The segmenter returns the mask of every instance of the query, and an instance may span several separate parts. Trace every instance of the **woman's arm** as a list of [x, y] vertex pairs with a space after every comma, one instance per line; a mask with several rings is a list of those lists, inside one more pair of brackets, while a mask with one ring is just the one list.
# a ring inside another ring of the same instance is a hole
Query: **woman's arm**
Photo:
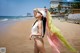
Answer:
[[38, 28], [39, 30], [37, 35], [42, 35], [42, 21], [39, 21]]

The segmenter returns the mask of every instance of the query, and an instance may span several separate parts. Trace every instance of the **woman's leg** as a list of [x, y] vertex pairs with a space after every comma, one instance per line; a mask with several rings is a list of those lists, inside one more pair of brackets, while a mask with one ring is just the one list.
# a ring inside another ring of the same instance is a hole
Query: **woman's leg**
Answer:
[[34, 38], [34, 53], [39, 53], [39, 50], [36, 43], [36, 40]]
[[45, 53], [44, 43], [42, 38], [36, 38], [36, 42], [37, 48], [38, 48], [40, 53]]

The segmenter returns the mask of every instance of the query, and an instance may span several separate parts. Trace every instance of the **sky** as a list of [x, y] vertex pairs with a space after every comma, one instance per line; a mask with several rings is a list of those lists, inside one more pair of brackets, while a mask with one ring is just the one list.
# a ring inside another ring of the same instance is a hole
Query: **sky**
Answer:
[[50, 0], [0, 0], [0, 16], [18, 16], [27, 15], [27, 13], [29, 13], [33, 14], [33, 9], [36, 8], [43, 8], [45, 5], [48, 9], [50, 6]]
[[[45, 6], [48, 8], [50, 8], [50, 0], [0, 0], [0, 16], [20, 16], [27, 15], [27, 13], [29, 13], [33, 14], [33, 9], [36, 8], [43, 8]], [[71, 0], [62, 0], [65, 1], [73, 1]]]

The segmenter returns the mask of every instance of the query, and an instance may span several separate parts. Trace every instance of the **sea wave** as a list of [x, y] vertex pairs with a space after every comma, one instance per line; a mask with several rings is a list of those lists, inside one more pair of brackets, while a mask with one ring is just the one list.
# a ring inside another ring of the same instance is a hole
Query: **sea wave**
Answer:
[[[5, 21], [20, 21], [20, 20], [28, 20], [28, 19], [32, 19], [33, 17], [22, 17], [22, 16], [21, 17], [8, 17], [6, 16], [6, 17], [0, 17], [0, 22], [5, 22]], [[7, 18], [6, 17], [7, 17]]]
[[0, 21], [8, 21], [8, 18], [4, 18], [6, 19], [1, 19]]

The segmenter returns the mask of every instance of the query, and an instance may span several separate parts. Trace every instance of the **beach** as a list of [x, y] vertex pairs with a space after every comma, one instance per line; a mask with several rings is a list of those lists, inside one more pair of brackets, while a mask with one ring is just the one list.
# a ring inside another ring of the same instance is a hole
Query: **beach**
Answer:
[[[9, 53], [33, 53], [34, 49], [33, 51], [34, 47], [34, 43], [33, 39], [31, 40], [29, 40], [30, 31], [31, 31], [32, 24], [35, 20], [33, 17], [32, 19], [20, 21], [15, 22], [8, 24], [10, 25], [5, 24], [1, 24], [0, 22], [1, 27], [0, 25], [0, 47], [5, 47], [6, 48], [6, 52]], [[67, 21], [61, 22], [60, 20], [56, 19], [54, 21], [55, 26], [59, 28], [64, 36], [72, 46], [76, 48], [76, 49], [80, 51], [80, 25], [79, 24], [75, 24], [66, 22]], [[44, 41], [46, 52], [47, 53], [52, 53], [51, 47], [48, 42], [46, 35], [45, 34]], [[69, 53], [69, 50], [68, 50], [64, 48], [64, 49], [61, 50], [61, 53], [65, 53], [63, 52]]]

